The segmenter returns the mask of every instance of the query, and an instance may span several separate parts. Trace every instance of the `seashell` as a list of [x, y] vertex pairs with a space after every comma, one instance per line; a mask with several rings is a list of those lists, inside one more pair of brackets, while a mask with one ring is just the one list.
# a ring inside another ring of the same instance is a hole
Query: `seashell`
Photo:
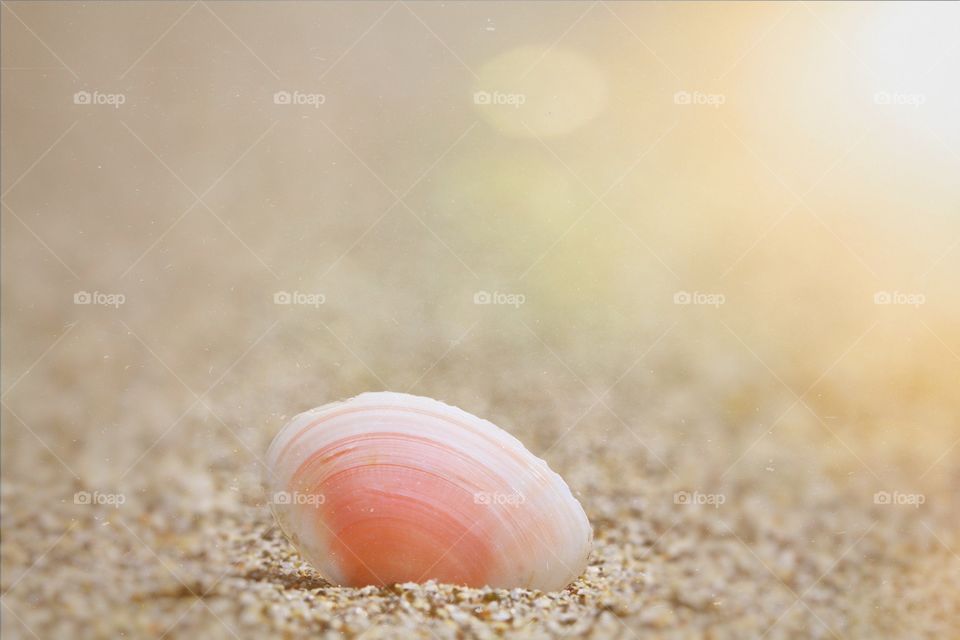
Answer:
[[586, 514], [561, 477], [508, 433], [489, 422], [436, 400], [400, 393], [372, 392], [299, 414], [279, 432], [268, 450], [272, 509], [285, 534], [305, 558], [327, 578], [348, 587], [434, 580], [476, 587], [514, 588], [521, 587], [550, 591], [562, 589], [585, 570], [593, 534]]

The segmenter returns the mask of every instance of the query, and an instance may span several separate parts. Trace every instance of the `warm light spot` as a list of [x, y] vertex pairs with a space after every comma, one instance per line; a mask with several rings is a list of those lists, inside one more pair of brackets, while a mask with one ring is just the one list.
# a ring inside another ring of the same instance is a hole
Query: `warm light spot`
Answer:
[[605, 81], [601, 70], [585, 57], [575, 52], [554, 48], [527, 46], [510, 51], [491, 60], [482, 67], [472, 98], [476, 107], [488, 122], [503, 133], [514, 136], [553, 136], [565, 134], [575, 130], [596, 117], [605, 107], [607, 94]]

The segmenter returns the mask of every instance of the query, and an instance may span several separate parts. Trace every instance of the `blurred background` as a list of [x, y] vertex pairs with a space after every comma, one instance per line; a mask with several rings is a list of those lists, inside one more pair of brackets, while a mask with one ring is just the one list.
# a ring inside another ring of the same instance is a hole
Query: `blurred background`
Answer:
[[[815, 617], [797, 618], [795, 632], [855, 637], [857, 620], [889, 630], [932, 630], [960, 620], [956, 486], [960, 478], [960, 118], [960, 5], [953, 3], [492, 3], [4, 2], [2, 10], [2, 326], [4, 631], [22, 638], [85, 621], [87, 634], [159, 635], [177, 615], [122, 604], [132, 592], [150, 600], [149, 582], [204, 570], [200, 548], [238, 562], [214, 531], [260, 532], [269, 527], [258, 463], [274, 433], [296, 412], [367, 390], [388, 389], [435, 397], [489, 419], [513, 433], [566, 477], [596, 525], [601, 549], [634, 516], [668, 537], [710, 538], [718, 517], [740, 535], [731, 544], [769, 582], [765, 564], [800, 593], [856, 542], [833, 588], [856, 602], [825, 599]], [[681, 491], [725, 496], [722, 509], [681, 509], [674, 497]], [[716, 626], [744, 611], [692, 608], [676, 620]], [[773, 602], [754, 630], [759, 636], [786, 608]], [[782, 558], [817, 553], [808, 568]], [[768, 549], [764, 531], [787, 537]], [[654, 597], [637, 587], [627, 602]]]

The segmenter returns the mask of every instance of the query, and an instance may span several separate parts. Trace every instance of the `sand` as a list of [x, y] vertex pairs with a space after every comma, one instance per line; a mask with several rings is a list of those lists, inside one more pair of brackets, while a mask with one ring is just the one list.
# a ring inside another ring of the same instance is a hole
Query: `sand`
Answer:
[[675, 491], [695, 491], [696, 480], [719, 473], [715, 461], [668, 448], [658, 454], [679, 476], [659, 464], [630, 436], [598, 442], [587, 429], [571, 431], [549, 457], [553, 466], [567, 475], [586, 508], [597, 538], [588, 571], [563, 592], [546, 594], [524, 590], [472, 589], [433, 582], [353, 589], [330, 585], [298, 556], [274, 523], [251, 463], [258, 446], [247, 452], [225, 425], [212, 426], [207, 446], [177, 446], [198, 419], [191, 418], [150, 461], [139, 464], [119, 506], [75, 504], [69, 483], [42, 488], [27, 479], [7, 476], [3, 492], [5, 637], [313, 637], [667, 637], [947, 637], [958, 627], [956, 558], [935, 531], [949, 530], [949, 515], [930, 510], [930, 503], [950, 498], [929, 496], [923, 508], [875, 504], [867, 481], [860, 491], [843, 488], [787, 459], [771, 467], [745, 465], [715, 491], [714, 504], [676, 504]]

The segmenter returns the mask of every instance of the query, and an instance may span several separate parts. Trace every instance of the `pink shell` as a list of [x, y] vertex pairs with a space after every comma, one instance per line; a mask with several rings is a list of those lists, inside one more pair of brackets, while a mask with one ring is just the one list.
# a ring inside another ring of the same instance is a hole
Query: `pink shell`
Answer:
[[327, 578], [348, 587], [434, 580], [471, 586], [522, 587], [548, 591], [562, 589], [585, 570], [593, 533], [583, 509], [561, 477], [508, 433], [485, 420], [435, 400], [400, 393], [377, 392], [322, 406], [297, 416], [277, 434], [268, 452], [272, 509], [281, 527], [303, 556]]

